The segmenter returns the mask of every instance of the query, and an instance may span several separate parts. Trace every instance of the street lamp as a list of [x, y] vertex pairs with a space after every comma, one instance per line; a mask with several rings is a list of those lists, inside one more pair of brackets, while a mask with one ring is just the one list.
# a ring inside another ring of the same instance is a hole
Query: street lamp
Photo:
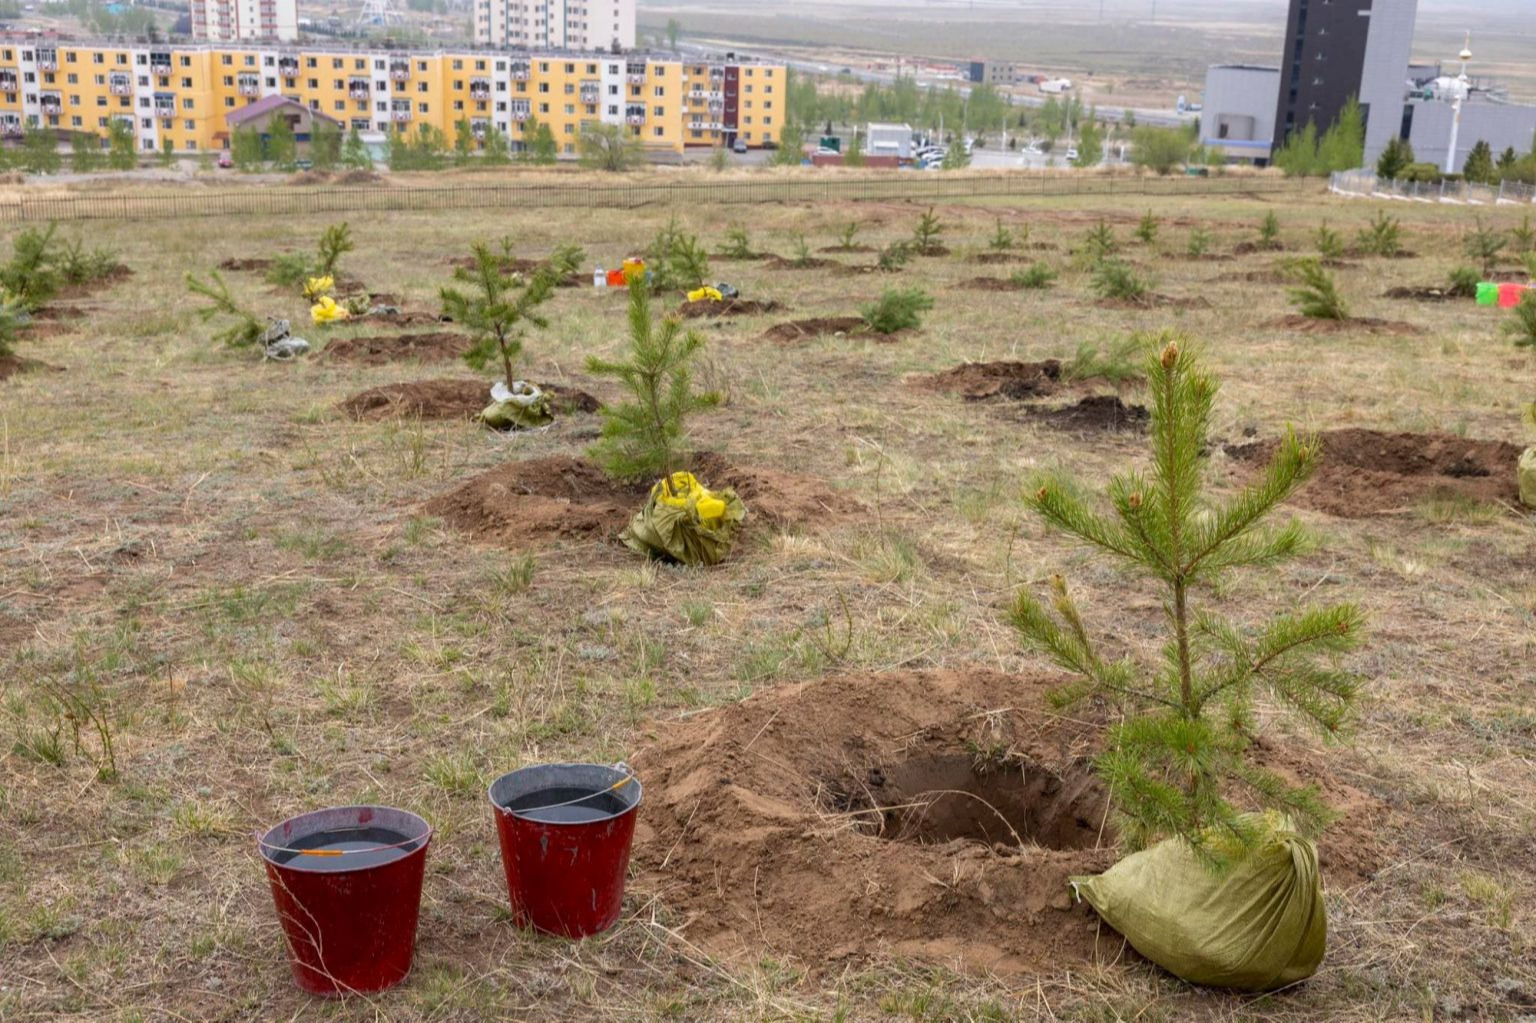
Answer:
[[1446, 174], [1454, 173], [1463, 104], [1470, 93], [1471, 87], [1467, 72], [1467, 66], [1472, 57], [1470, 49], [1470, 33], [1468, 33], [1464, 47], [1459, 56], [1461, 64], [1459, 75], [1448, 86], [1448, 97], [1452, 104], [1453, 114], [1447, 155], [1444, 170]]

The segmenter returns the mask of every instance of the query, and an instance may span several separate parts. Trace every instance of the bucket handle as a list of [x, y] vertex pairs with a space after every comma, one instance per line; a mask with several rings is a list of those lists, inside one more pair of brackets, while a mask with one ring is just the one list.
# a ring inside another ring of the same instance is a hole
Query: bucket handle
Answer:
[[498, 805], [497, 810], [510, 816], [539, 812], [574, 805], [599, 796], [618, 791], [637, 780], [633, 770], [623, 760], [612, 765], [612, 769], [623, 774], [622, 778], [609, 787], [592, 792], [572, 800], [536, 807], [519, 808], [515, 811], [505, 806]]
[[[304, 849], [286, 847], [267, 842], [263, 839], [261, 831], [253, 833], [258, 846], [263, 849], [275, 852], [289, 852], [300, 856], [321, 857], [340, 857], [349, 855], [370, 854], [393, 850], [417, 843], [427, 844], [435, 832], [435, 828], [429, 825], [424, 835], [406, 839], [400, 842], [364, 849], [352, 850]], [[371, 830], [368, 827], [329, 829], [334, 832]]]

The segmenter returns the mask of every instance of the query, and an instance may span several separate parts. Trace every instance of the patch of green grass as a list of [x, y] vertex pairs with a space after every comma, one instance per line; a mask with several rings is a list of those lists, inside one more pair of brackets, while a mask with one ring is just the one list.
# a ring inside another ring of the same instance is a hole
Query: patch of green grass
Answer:
[[482, 788], [480, 771], [467, 751], [435, 756], [427, 762], [423, 774], [427, 781], [452, 797], [468, 797], [478, 794]]

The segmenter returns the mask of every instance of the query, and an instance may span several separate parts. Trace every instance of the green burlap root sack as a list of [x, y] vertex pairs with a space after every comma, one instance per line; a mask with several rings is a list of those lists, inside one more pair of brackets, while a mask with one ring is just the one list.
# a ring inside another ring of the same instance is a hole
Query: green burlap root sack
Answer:
[[746, 516], [746, 507], [731, 488], [710, 492], [689, 473], [679, 472], [656, 482], [644, 505], [621, 535], [622, 542], [637, 552], [694, 566], [716, 565], [728, 555], [733, 545], [737, 529]]
[[1519, 500], [1528, 507], [1536, 508], [1536, 445], [1524, 451], [1519, 460], [1518, 466]]
[[1099, 876], [1072, 879], [1074, 889], [1142, 955], [1189, 983], [1254, 991], [1272, 990], [1310, 977], [1322, 961], [1326, 943], [1326, 919], [1315, 845], [1281, 823], [1260, 825], [1266, 832], [1251, 853], [1220, 874], [1199, 860], [1184, 842], [1172, 838], [1124, 859]]
[[493, 402], [479, 414], [480, 421], [490, 428], [502, 431], [522, 429], [535, 429], [550, 425], [555, 419], [549, 407], [548, 397], [537, 387], [523, 381], [515, 381], [510, 388], [499, 382], [492, 389]]

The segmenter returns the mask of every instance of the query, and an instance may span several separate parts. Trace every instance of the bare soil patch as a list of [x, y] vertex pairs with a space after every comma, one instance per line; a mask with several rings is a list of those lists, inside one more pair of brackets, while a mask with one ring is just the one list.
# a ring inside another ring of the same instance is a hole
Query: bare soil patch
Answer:
[[878, 251], [877, 249], [871, 246], [860, 244], [856, 244], [848, 246], [830, 246], [821, 248], [816, 251], [828, 254], [866, 254]]
[[934, 244], [924, 248], [914, 248], [912, 251], [914, 255], [925, 257], [941, 257], [951, 255], [951, 250], [946, 246], [938, 244]]
[[97, 312], [96, 308], [59, 304], [51, 304], [32, 312], [32, 320], [39, 322], [50, 322], [73, 321], [82, 319]]
[[369, 314], [365, 318], [361, 318], [362, 322], [401, 327], [436, 325], [453, 322], [438, 314], [425, 312], [403, 310], [395, 313], [383, 313]]
[[373, 365], [409, 360], [428, 362], [451, 361], [462, 357], [470, 346], [470, 340], [464, 335], [452, 332], [429, 332], [410, 334], [366, 336], [336, 339], [327, 343], [321, 355], [327, 359]]
[[270, 258], [228, 258], [217, 264], [217, 269], [228, 272], [264, 272], [272, 268], [274, 260]]
[[1141, 404], [1127, 404], [1117, 395], [1091, 395], [1073, 404], [1051, 409], [1030, 409], [1023, 413], [1027, 419], [1066, 431], [1087, 433], [1144, 430], [1150, 419], [1150, 412]]
[[1258, 283], [1274, 285], [1288, 285], [1294, 283], [1293, 279], [1288, 276], [1282, 271], [1274, 269], [1228, 273], [1219, 275], [1210, 279], [1212, 283], [1235, 282]]
[[[472, 378], [454, 378], [406, 382], [371, 388], [350, 397], [339, 404], [339, 409], [356, 420], [370, 421], [411, 417], [432, 420], [472, 419], [490, 404], [488, 380]], [[539, 387], [549, 396], [553, 410], [560, 414], [595, 413], [600, 407], [600, 402], [585, 391], [540, 383]]]
[[845, 265], [838, 261], [814, 257], [803, 261], [798, 261], [772, 255], [764, 264], [766, 268], [779, 271], [799, 271], [836, 269]]
[[1032, 257], [1022, 250], [996, 251], [973, 254], [967, 258], [967, 262], [983, 265], [1004, 265], [1031, 261]]
[[912, 379], [912, 386], [926, 390], [958, 394], [967, 400], [978, 401], [999, 398], [1021, 400], [1045, 397], [1056, 393], [1062, 385], [1062, 367], [1058, 360], [1050, 359], [1038, 362], [1000, 361], [962, 364], [940, 373]]
[[774, 254], [767, 252], [754, 252], [747, 255], [740, 255], [728, 253], [714, 253], [709, 256], [711, 260], [728, 262], [745, 261], [756, 261], [780, 258]]
[[1271, 244], [1264, 244], [1254, 241], [1239, 242], [1232, 250], [1233, 256], [1243, 256], [1258, 253], [1267, 253], [1285, 251], [1285, 246], [1279, 243]]
[[756, 300], [734, 299], [717, 302], [705, 299], [694, 301], [685, 301], [679, 308], [679, 314], [685, 318], [712, 318], [756, 315], [776, 311], [782, 307], [779, 302], [772, 300]]
[[1009, 292], [1026, 290], [1023, 285], [1006, 278], [982, 277], [974, 277], [958, 283], [956, 287], [971, 290], [998, 292]]
[[[509, 544], [552, 539], [610, 539], [619, 533], [643, 502], [651, 484], [614, 482], [589, 460], [565, 455], [507, 463], [473, 478], [456, 489], [427, 501], [426, 510], [481, 540]], [[828, 489], [817, 481], [772, 470], [736, 467], [717, 454], [705, 453], [693, 459], [692, 471], [710, 487], [732, 487], [748, 506], [748, 523], [761, 522], [776, 526], [823, 524], [861, 512], [858, 502]]]
[[1157, 293], [1150, 293], [1138, 299], [1118, 298], [1103, 298], [1094, 303], [1101, 308], [1116, 309], [1150, 309], [1155, 308], [1189, 310], [1210, 308], [1210, 301], [1200, 296], [1189, 298], [1168, 296]]
[[762, 336], [764, 340], [784, 344], [791, 343], [823, 335], [847, 334], [873, 337], [878, 340], [893, 339], [896, 335], [879, 335], [870, 330], [862, 318], [855, 316], [813, 318], [784, 322], [769, 328]]
[[1431, 286], [1415, 287], [1393, 287], [1386, 292], [1383, 297], [1394, 299], [1430, 302], [1439, 302], [1454, 301], [1463, 297], [1456, 294], [1448, 288]]
[[0, 356], [0, 381], [25, 373], [36, 372], [62, 372], [66, 368], [41, 361], [13, 355]]
[[[1344, 518], [1356, 518], [1407, 511], [1423, 501], [1438, 498], [1459, 498], [1473, 501], [1515, 503], [1518, 499], [1516, 468], [1521, 449], [1510, 443], [1469, 439], [1440, 434], [1393, 433], [1354, 428], [1321, 433], [1323, 457], [1315, 476], [1295, 499], [1302, 505]], [[1225, 448], [1228, 455], [1243, 463], [1266, 465], [1279, 441], [1269, 440]]]
[[[630, 760], [647, 788], [649, 809], [636, 826], [635, 862], [642, 879], [693, 940], [723, 956], [790, 955], [819, 971], [875, 956], [909, 957], [1010, 974], [1050, 970], [1122, 954], [1122, 943], [1083, 905], [1073, 905], [1067, 880], [1071, 875], [1099, 873], [1116, 859], [1103, 786], [1088, 768], [1100, 734], [1091, 711], [1062, 718], [1047, 711], [1050, 680], [965, 669], [844, 676], [765, 690], [740, 703], [654, 726], [655, 739]], [[1352, 876], [1376, 858], [1361, 801], [1327, 794], [1347, 814], [1321, 844], [1325, 876]]]
[[1371, 334], [1386, 335], [1413, 335], [1421, 332], [1419, 327], [1407, 322], [1368, 317], [1352, 317], [1342, 320], [1314, 318], [1298, 314], [1290, 314], [1268, 322], [1265, 326], [1280, 328], [1308, 334], [1331, 335], [1358, 331]]
[[1356, 247], [1352, 247], [1344, 251], [1347, 257], [1353, 259], [1371, 259], [1410, 260], [1420, 258], [1418, 252], [1404, 249], [1390, 255], [1372, 252]]

